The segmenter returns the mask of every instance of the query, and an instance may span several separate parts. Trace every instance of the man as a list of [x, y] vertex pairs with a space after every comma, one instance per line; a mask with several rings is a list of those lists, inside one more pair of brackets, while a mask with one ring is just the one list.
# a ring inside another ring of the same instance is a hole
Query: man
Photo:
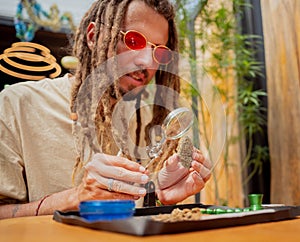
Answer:
[[[155, 77], [156, 84], [167, 87], [179, 93], [179, 78], [169, 72], [164, 72], [162, 66], [166, 68], [171, 63], [176, 66], [176, 60], [169, 51], [178, 51], [173, 6], [166, 0], [100, 0], [95, 2], [83, 18], [75, 37], [74, 54], [79, 61], [74, 78], [67, 75], [62, 78], [17, 84], [4, 90], [0, 97], [0, 197], [0, 218], [51, 214], [56, 210], [76, 210], [81, 201], [100, 199], [139, 199], [146, 195], [145, 185], [149, 180], [149, 172], [140, 164], [134, 158], [127, 145], [128, 133], [113, 135], [112, 112], [117, 104], [129, 93], [131, 102], [135, 102], [137, 107], [135, 144], [139, 146], [151, 127], [161, 123], [169, 111], [159, 105], [154, 105], [152, 119], [143, 132], [141, 123], [145, 124], [144, 116], [140, 112], [141, 97], [145, 92], [145, 87]], [[158, 181], [157, 198], [164, 204], [174, 204], [200, 191], [210, 176], [210, 164], [199, 150], [193, 149], [193, 161], [189, 170], [181, 166], [175, 150], [177, 143], [169, 140], [160, 159], [164, 163], [164, 167], [158, 174], [162, 181], [167, 181], [168, 187]], [[111, 83], [112, 76], [123, 66], [133, 71], [125, 73]], [[105, 65], [109, 59], [125, 54], [127, 58], [120, 58], [110, 66]], [[68, 105], [71, 93], [71, 120], [68, 113]], [[164, 94], [157, 91], [154, 99], [163, 98]], [[126, 126], [126, 118], [120, 117], [121, 122]], [[171, 104], [176, 107], [176, 96]], [[92, 89], [86, 84], [90, 82], [94, 85]], [[79, 126], [83, 135], [77, 133]], [[96, 115], [89, 115], [95, 109]], [[88, 127], [92, 122], [94, 130]], [[102, 66], [108, 73], [103, 72]]]

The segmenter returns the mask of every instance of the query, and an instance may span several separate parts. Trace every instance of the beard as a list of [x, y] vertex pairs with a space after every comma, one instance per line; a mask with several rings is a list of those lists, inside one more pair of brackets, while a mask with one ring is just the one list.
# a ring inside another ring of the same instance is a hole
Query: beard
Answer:
[[144, 93], [146, 86], [138, 86], [140, 87], [129, 86], [129, 90], [131, 91], [124, 91], [120, 86], [119, 91], [124, 101], [129, 101], [134, 100], [138, 98]]
[[[131, 101], [136, 99], [140, 97], [145, 91], [146, 86], [139, 87], [129, 86], [129, 90], [131, 91], [124, 90], [123, 88], [119, 87], [118, 90], [121, 98], [125, 101]], [[115, 89], [114, 90], [114, 85], [111, 85], [109, 93], [110, 93], [110, 97], [116, 100], [118, 99]]]

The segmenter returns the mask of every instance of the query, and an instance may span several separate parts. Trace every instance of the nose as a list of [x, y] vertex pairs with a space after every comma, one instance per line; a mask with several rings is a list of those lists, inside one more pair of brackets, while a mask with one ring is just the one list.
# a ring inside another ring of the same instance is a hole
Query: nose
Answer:
[[153, 58], [153, 49], [150, 47], [146, 47], [145, 49], [139, 50], [134, 60], [135, 64], [135, 65], [139, 66], [143, 68], [152, 68], [156, 66], [156, 63]]

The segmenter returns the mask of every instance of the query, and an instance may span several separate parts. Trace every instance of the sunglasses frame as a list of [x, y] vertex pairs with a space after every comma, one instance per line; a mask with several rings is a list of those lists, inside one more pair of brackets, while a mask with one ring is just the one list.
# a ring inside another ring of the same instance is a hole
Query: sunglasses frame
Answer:
[[[139, 50], [137, 49], [133, 49], [129, 47], [126, 43], [126, 39], [125, 39], [127, 34], [133, 32], [138, 34], [144, 38], [146, 43], [145, 47], [139, 49], [143, 49], [146, 48], [147, 44], [151, 45], [153, 47], [152, 50], [152, 56], [155, 62], [160, 65], [168, 65], [173, 59], [173, 55], [171, 49], [164, 45], [157, 45], [147, 40], [146, 36], [138, 31], [134, 30], [128, 30], [125, 32], [121, 30], [120, 31], [120, 32], [123, 36], [122, 40], [126, 47], [131, 50]], [[155, 56], [155, 52], [158, 48], [162, 48], [170, 52], [171, 56], [171, 57], [169, 61], [165, 63], [161, 63]]]

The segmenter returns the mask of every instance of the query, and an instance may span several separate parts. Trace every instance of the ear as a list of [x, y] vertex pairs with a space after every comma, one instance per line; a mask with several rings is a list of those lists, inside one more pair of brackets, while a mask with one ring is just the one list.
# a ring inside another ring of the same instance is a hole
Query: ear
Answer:
[[87, 42], [89, 49], [93, 49], [95, 45], [94, 33], [95, 29], [95, 22], [90, 22], [87, 28], [86, 39], [87, 37]]

